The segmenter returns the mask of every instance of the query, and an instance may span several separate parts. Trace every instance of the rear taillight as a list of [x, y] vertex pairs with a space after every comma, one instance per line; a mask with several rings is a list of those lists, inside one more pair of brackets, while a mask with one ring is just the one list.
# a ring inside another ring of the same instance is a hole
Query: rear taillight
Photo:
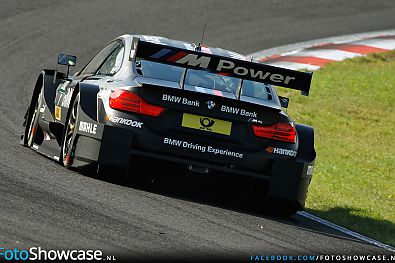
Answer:
[[116, 89], [111, 95], [109, 101], [110, 107], [117, 110], [132, 112], [150, 116], [157, 116], [161, 115], [165, 108], [145, 102], [140, 96], [135, 93], [120, 89]]
[[291, 122], [286, 122], [284, 123], [279, 123], [267, 126], [252, 125], [252, 128], [255, 135], [259, 137], [282, 141], [294, 143], [296, 142], [296, 131], [293, 123]]

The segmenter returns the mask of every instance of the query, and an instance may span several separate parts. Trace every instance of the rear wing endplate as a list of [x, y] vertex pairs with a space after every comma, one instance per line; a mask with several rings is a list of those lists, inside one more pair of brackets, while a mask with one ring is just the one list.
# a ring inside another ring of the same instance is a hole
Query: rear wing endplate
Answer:
[[162, 44], [144, 41], [137, 37], [133, 37], [130, 56], [130, 60], [133, 61], [137, 58], [159, 62], [187, 68], [206, 70], [225, 75], [265, 83], [292, 89], [300, 90], [302, 95], [308, 95], [310, 88], [312, 76], [312, 72], [301, 72], [254, 62], [204, 53], [202, 52], [174, 47]]

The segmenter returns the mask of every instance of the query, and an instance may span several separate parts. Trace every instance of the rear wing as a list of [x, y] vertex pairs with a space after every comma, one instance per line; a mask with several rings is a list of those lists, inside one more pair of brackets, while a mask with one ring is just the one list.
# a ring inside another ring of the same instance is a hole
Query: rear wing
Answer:
[[208, 70], [214, 72], [224, 75], [265, 83], [292, 89], [300, 90], [302, 95], [308, 96], [310, 88], [312, 76], [312, 72], [303, 72], [286, 69], [254, 62], [210, 54], [166, 45], [141, 40], [139, 37], [133, 37], [130, 56], [130, 60], [133, 61], [138, 58], [164, 63], [187, 68]]

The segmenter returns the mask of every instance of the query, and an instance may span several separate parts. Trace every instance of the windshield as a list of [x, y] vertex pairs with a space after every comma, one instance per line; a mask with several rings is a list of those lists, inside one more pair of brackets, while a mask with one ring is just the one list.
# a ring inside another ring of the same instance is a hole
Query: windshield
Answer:
[[180, 83], [182, 82], [184, 72], [185, 72], [185, 76], [183, 88], [189, 90], [221, 96], [236, 98], [240, 89], [240, 85], [242, 85], [242, 89], [241, 96], [249, 97], [264, 100], [272, 100], [272, 92], [270, 86], [266, 84], [224, 75], [220, 73], [215, 73], [205, 70], [186, 69], [179, 67], [161, 63], [144, 60], [136, 60], [136, 70], [138, 74], [146, 77]]

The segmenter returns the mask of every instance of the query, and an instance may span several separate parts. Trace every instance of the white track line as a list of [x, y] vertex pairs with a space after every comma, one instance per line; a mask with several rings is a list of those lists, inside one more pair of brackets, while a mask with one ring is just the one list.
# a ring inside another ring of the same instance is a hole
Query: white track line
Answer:
[[[379, 39], [365, 39], [365, 38], [382, 36], [395, 34], [395, 30], [389, 30], [385, 31], [380, 31], [334, 37], [321, 39], [298, 43], [277, 47], [257, 52], [251, 55], [257, 60], [274, 55], [284, 54], [288, 51], [287, 55], [300, 54], [324, 58], [327, 58], [335, 60], [341, 56], [351, 56], [356, 53], [348, 52], [344, 53], [339, 51], [333, 52], [333, 50], [327, 53], [335, 56], [331, 58], [321, 54], [311, 54], [315, 51], [306, 51], [302, 50], [317, 45], [329, 43], [348, 43], [366, 45], [379, 48], [388, 49], [395, 49], [395, 45], [393, 40]], [[368, 243], [395, 253], [395, 248], [391, 246], [365, 236], [340, 226], [303, 211], [299, 211], [297, 214], [301, 216], [324, 225], [341, 232]], [[318, 69], [320, 67], [310, 65], [291, 62], [273, 62], [268, 64], [275, 66], [283, 67], [291, 69], [299, 69], [306, 68], [310, 70]]]
[[285, 68], [293, 70], [306, 69], [312, 71], [318, 70], [321, 67], [317, 66], [308, 64], [292, 62], [280, 61], [276, 62], [261, 62], [264, 63], [264, 64], [273, 66]]
[[318, 49], [314, 50], [302, 50], [298, 52], [290, 52], [282, 54], [283, 56], [287, 55], [294, 56], [299, 56], [314, 57], [333, 60], [337, 61], [341, 61], [348, 58], [352, 58], [357, 56], [361, 56], [361, 54], [345, 51], [333, 49]]
[[303, 217], [307, 218], [311, 220], [327, 226], [331, 228], [361, 240], [392, 252], [395, 252], [395, 248], [391, 246], [378, 241], [352, 231], [343, 227], [337, 225], [328, 221], [322, 219], [318, 217], [303, 211], [298, 211], [297, 214]]
[[395, 41], [392, 39], [366, 39], [368, 40], [364, 40], [352, 42], [352, 44], [356, 44], [369, 46], [383, 49], [387, 49], [390, 50], [395, 49]]

